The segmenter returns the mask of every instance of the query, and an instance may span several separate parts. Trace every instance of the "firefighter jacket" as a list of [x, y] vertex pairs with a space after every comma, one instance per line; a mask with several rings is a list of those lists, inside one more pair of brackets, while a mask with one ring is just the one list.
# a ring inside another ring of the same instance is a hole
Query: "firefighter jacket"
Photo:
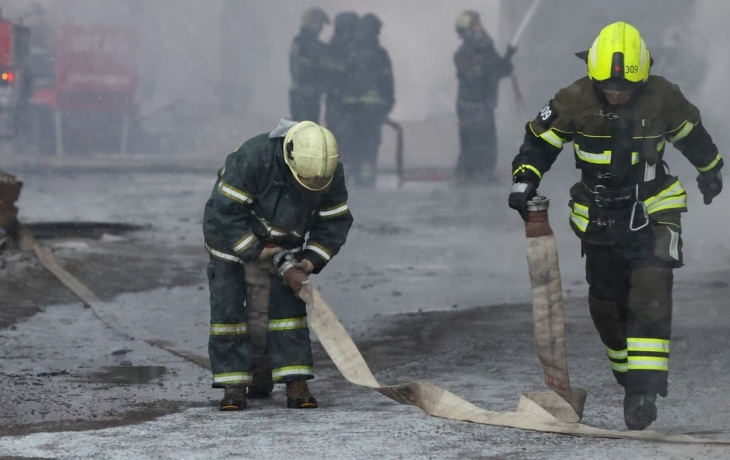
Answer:
[[342, 103], [344, 107], [362, 112], [384, 121], [395, 104], [393, 71], [391, 61], [387, 52], [379, 43], [377, 37], [368, 37], [368, 40], [360, 40], [353, 43], [349, 60], [347, 66], [346, 78], [342, 90]]
[[500, 79], [510, 74], [513, 69], [510, 59], [504, 59], [497, 53], [492, 39], [485, 33], [477, 36], [465, 37], [463, 43], [454, 55], [454, 62], [456, 67], [458, 83], [458, 89], [457, 100], [465, 102], [483, 102], [495, 107], [497, 102], [498, 86]]
[[291, 90], [307, 96], [315, 97], [324, 94], [328, 71], [325, 61], [328, 53], [326, 44], [319, 40], [317, 31], [304, 27], [294, 39], [290, 50], [289, 59], [290, 71], [292, 79]]
[[327, 72], [326, 89], [327, 98], [326, 103], [327, 108], [326, 115], [339, 116], [329, 111], [336, 111], [342, 104], [342, 93], [347, 81], [347, 68], [352, 50], [352, 38], [343, 34], [344, 33], [336, 31], [329, 43], [327, 55], [323, 62]]
[[687, 194], [677, 178], [669, 175], [663, 157], [667, 141], [672, 143], [699, 172], [718, 171], [724, 164], [710, 136], [702, 125], [699, 110], [684, 97], [677, 86], [658, 76], [650, 76], [647, 82], [635, 91], [627, 103], [617, 106], [610, 106], [602, 94], [586, 76], [559, 92], [526, 127], [525, 139], [513, 163], [514, 181], [533, 183], [536, 187], [557, 158], [565, 143], [572, 142], [576, 166], [582, 173], [581, 181], [571, 188], [571, 228], [585, 241], [597, 244], [609, 244], [611, 239], [625, 237], [625, 230], [635, 228], [648, 221], [672, 223], [679, 220], [679, 213], [687, 210]]
[[342, 165], [338, 165], [332, 182], [328, 188], [320, 192], [307, 191], [297, 183], [284, 160], [282, 144], [285, 133], [275, 131], [271, 134], [261, 134], [249, 140], [226, 158], [225, 166], [220, 170], [211, 195], [205, 206], [203, 227], [206, 249], [214, 257], [231, 262], [253, 261], [268, 243], [290, 249], [304, 248], [301, 257], [312, 261], [316, 274], [337, 254], [345, 241], [353, 220], [347, 203], [348, 197]]

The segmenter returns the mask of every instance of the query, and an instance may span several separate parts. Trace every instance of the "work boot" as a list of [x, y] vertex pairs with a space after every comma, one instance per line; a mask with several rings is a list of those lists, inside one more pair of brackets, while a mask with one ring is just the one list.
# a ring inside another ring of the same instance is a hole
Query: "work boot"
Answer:
[[262, 399], [271, 397], [274, 385], [272, 377], [272, 370], [268, 358], [264, 358], [260, 359], [255, 359], [254, 362], [252, 376], [252, 382], [248, 389], [248, 397], [254, 399]]
[[287, 401], [287, 407], [289, 408], [306, 409], [317, 408], [317, 400], [310, 394], [306, 380], [299, 380], [286, 383]]
[[657, 394], [653, 392], [638, 392], [640, 393], [629, 394], [625, 396], [624, 403], [624, 416], [627, 427], [631, 430], [643, 430], [650, 426], [652, 422], [656, 420], [657, 416], [657, 408], [655, 403]]
[[247, 407], [246, 396], [246, 387], [236, 387], [226, 386], [224, 392], [224, 396], [219, 405], [221, 411], [231, 411], [242, 410]]

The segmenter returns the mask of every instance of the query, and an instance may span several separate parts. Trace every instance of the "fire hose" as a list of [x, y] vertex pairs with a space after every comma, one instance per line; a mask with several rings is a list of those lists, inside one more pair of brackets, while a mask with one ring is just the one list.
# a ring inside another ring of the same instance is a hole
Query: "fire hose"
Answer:
[[[591, 437], [645, 440], [669, 443], [730, 445], [730, 439], [710, 439], [681, 434], [670, 435], [652, 431], [625, 431], [601, 429], [579, 423], [586, 391], [569, 386], [565, 356], [562, 303], [554, 237], [547, 221], [546, 203], [537, 202], [533, 211], [537, 212], [532, 226], [528, 224], [528, 258], [548, 257], [548, 261], [541, 270], [531, 270], [530, 275], [533, 282], [533, 294], [540, 297], [534, 304], [536, 340], [539, 350], [545, 338], [559, 344], [548, 353], [538, 353], [545, 369], [546, 383], [558, 393], [524, 393], [520, 398], [517, 411], [512, 412], [488, 410], [477, 406], [440, 387], [424, 382], [412, 382], [388, 386], [381, 385], [376, 379], [353, 341], [318, 290], [305, 274], [294, 267], [293, 255], [287, 251], [277, 254], [274, 262], [282, 278], [307, 305], [310, 328], [317, 336], [321, 344], [342, 375], [353, 384], [373, 389], [400, 404], [416, 406], [429, 415], [453, 420], [551, 433]], [[20, 249], [34, 251], [41, 264], [54, 275], [87, 305], [102, 322], [129, 337], [136, 338], [132, 332], [120, 330], [119, 324], [104, 319], [104, 303], [87, 287], [58, 264], [50, 249], [40, 244], [24, 226], [19, 229]], [[210, 370], [208, 359], [189, 352], [169, 342], [153, 338], [141, 338], [147, 343], [165, 350]]]
[[[508, 49], [516, 49], [518, 43], [522, 35], [531, 21], [541, 1], [542, 0], [533, 0], [533, 1], [522, 19], [509, 43]], [[514, 71], [510, 75], [510, 79], [515, 96], [516, 102], [519, 108], [525, 109], [526, 107], [524, 102], [524, 98], [521, 91], [517, 77]]]

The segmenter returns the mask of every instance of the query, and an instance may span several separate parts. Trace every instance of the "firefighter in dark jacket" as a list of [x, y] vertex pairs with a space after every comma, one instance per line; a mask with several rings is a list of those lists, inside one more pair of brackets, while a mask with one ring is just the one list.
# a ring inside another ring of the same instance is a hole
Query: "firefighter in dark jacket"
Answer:
[[289, 95], [291, 118], [295, 120], [319, 122], [322, 99], [326, 89], [325, 84], [328, 72], [324, 61], [327, 57], [327, 45], [319, 39], [323, 27], [331, 22], [324, 11], [318, 8], [310, 8], [303, 15], [299, 34], [294, 39], [290, 48], [289, 61], [291, 80]]
[[492, 40], [483, 27], [478, 13], [474, 11], [465, 11], [457, 17], [455, 28], [463, 43], [454, 55], [458, 81], [457, 112], [459, 128], [460, 151], [455, 170], [455, 185], [460, 186], [498, 182], [494, 172], [497, 160], [497, 136], [495, 122], [499, 80], [511, 74], [512, 70], [511, 58], [516, 49], [510, 47], [504, 57], [500, 57]]
[[337, 14], [334, 19], [333, 34], [328, 45], [328, 54], [325, 60], [328, 71], [328, 76], [325, 103], [325, 121], [327, 128], [331, 130], [337, 139], [341, 139], [342, 125], [342, 105], [343, 91], [348, 79], [348, 64], [351, 58], [355, 31], [360, 18], [356, 12], [347, 11]]
[[572, 142], [577, 168], [581, 170], [581, 180], [571, 188], [570, 225], [582, 242], [582, 251], [586, 258], [586, 278], [589, 285], [589, 309], [604, 346], [616, 380], [625, 388], [624, 417], [628, 429], [640, 430], [649, 426], [657, 417], [656, 396], [667, 396], [672, 308], [673, 270], [682, 266], [681, 213], [687, 211], [687, 194], [677, 177], [671, 175], [663, 158], [667, 142], [672, 143], [698, 171], [697, 183], [707, 205], [722, 189], [721, 169], [724, 163], [701, 120], [699, 110], [686, 99], [677, 87], [662, 77], [650, 75], [651, 56], [638, 30], [622, 21], [604, 27], [588, 52], [577, 54], [587, 62], [588, 75], [559, 92], [526, 127], [525, 140], [513, 162], [513, 186], [508, 203], [526, 219], [526, 202], [536, 195], [536, 189], [566, 143]]
[[342, 120], [341, 133], [338, 138], [348, 176], [360, 187], [374, 187], [376, 180], [376, 167], [378, 150], [382, 140], [382, 127], [395, 103], [393, 71], [390, 58], [386, 50], [379, 44], [379, 35], [382, 23], [376, 15], [368, 13], [358, 21], [342, 91]]
[[348, 194], [335, 138], [329, 130], [309, 121], [298, 123], [283, 119], [275, 131], [253, 137], [227, 157], [205, 208], [203, 228], [206, 248], [210, 255], [208, 270], [211, 313], [209, 352], [213, 374], [213, 387], [226, 389], [220, 404], [221, 410], [238, 410], [246, 408], [246, 387], [254, 387], [260, 392], [254, 396], [266, 396], [272, 391], [254, 375], [265, 364], [275, 383], [286, 383], [287, 408], [317, 408], [317, 401], [309, 393], [306, 380], [313, 378], [311, 346], [305, 305], [273, 270], [272, 259], [281, 250], [297, 251], [298, 268], [308, 274], [319, 273], [344, 244], [353, 220], [348, 207]]

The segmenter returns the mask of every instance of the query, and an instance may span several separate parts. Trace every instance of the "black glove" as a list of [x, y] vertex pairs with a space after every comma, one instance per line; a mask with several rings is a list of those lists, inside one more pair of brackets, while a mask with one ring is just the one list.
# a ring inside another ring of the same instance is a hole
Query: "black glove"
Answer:
[[698, 186], [704, 198], [704, 204], [708, 205], [712, 202], [713, 198], [720, 194], [722, 190], [722, 178], [720, 170], [714, 171], [711, 170], [700, 173], [697, 177]]
[[528, 220], [527, 202], [537, 195], [537, 189], [531, 182], [514, 182], [508, 201], [509, 207], [518, 211], [524, 221]]

